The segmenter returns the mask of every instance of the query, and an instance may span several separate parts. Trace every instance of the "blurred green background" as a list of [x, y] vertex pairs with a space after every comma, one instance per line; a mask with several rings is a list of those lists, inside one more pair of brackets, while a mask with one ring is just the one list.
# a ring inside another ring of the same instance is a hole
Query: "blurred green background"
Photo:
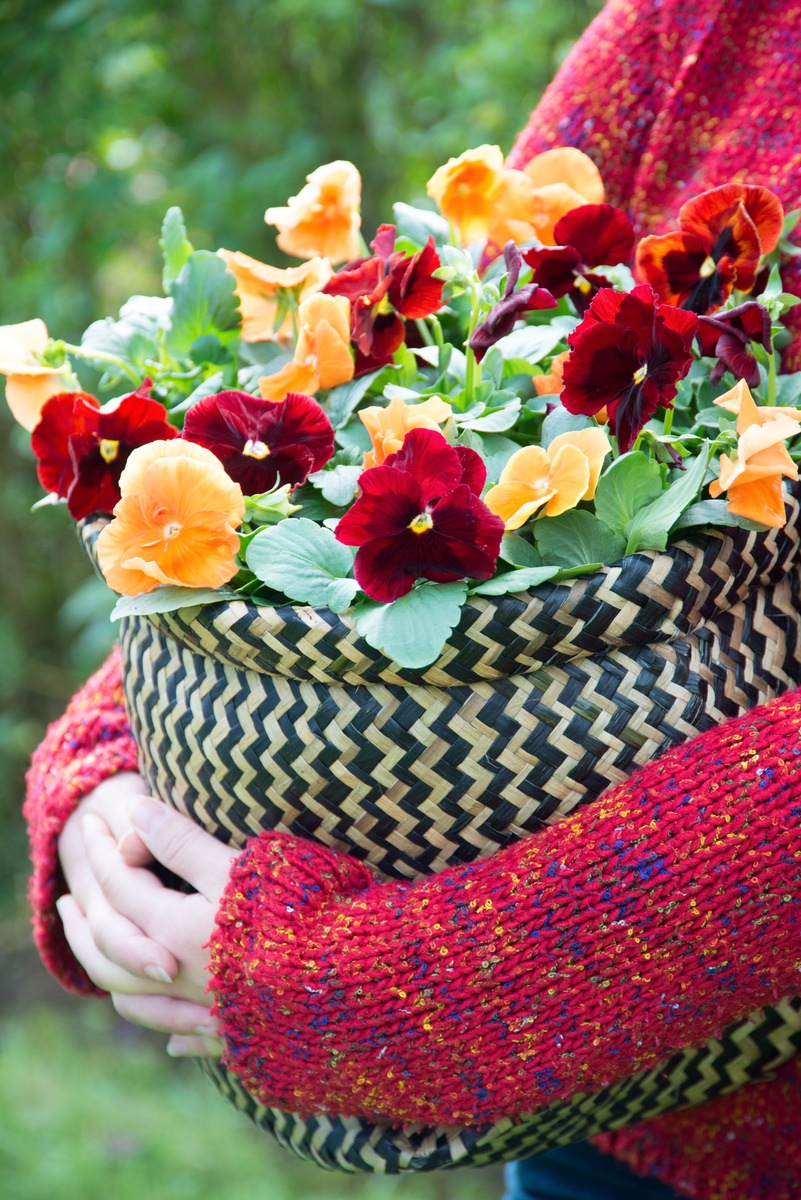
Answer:
[[[178, 0], [163, 6], [155, 0], [0, 0], [0, 325], [42, 316], [52, 335], [75, 341], [92, 319], [113, 314], [132, 293], [160, 294], [159, 226], [168, 205], [180, 204], [196, 247], [226, 246], [280, 264], [263, 211], [299, 191], [309, 170], [336, 157], [354, 160], [363, 175], [365, 234], [391, 215], [392, 200], [420, 201], [429, 175], [450, 156], [487, 141], [507, 149], [570, 46], [601, 5], [593, 0], [437, 0]], [[25, 844], [19, 813], [25, 765], [48, 720], [57, 715], [76, 686], [101, 660], [112, 636], [107, 589], [91, 578], [65, 510], [29, 511], [40, 494], [26, 434], [0, 411], [0, 587], [0, 972], [4, 1021], [0, 1041], [0, 1175], [3, 1197], [19, 1200], [114, 1193], [160, 1197], [316, 1196], [493, 1197], [499, 1193], [498, 1172], [358, 1185], [295, 1163], [252, 1132], [182, 1065], [166, 1061], [159, 1041], [121, 1026], [106, 1007], [62, 998], [31, 955], [24, 902]]]

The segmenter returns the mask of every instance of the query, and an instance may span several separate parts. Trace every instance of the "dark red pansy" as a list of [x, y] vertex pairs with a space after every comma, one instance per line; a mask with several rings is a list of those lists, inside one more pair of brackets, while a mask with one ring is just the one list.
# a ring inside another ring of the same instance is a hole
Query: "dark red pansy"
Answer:
[[289, 485], [294, 488], [303, 484], [310, 473], [323, 467], [334, 453], [334, 431], [322, 407], [309, 396], [291, 392], [279, 403], [246, 393], [232, 390], [202, 398], [187, 411], [182, 436], [212, 451], [221, 461], [230, 477], [238, 483], [246, 495], [262, 494], [277, 486]]
[[50, 398], [43, 408], [40, 421], [32, 435], [32, 448], [37, 457], [39, 478], [45, 488], [66, 499], [69, 512], [78, 521], [96, 512], [111, 513], [120, 499], [119, 478], [132, 451], [139, 446], [158, 440], [167, 440], [177, 436], [177, 430], [167, 422], [165, 407], [149, 397], [150, 381], [146, 381], [137, 391], [102, 409], [97, 399], [85, 393], [64, 393]]
[[535, 283], [526, 284], [515, 291], [524, 259], [514, 241], [509, 240], [503, 250], [507, 271], [507, 281], [502, 298], [494, 305], [481, 323], [477, 326], [468, 343], [475, 355], [476, 361], [480, 362], [490, 347], [513, 329], [517, 321], [528, 311], [552, 308], [556, 306], [556, 301], [549, 291]]
[[697, 337], [701, 355], [719, 358], [710, 376], [711, 383], [717, 383], [727, 369], [738, 379], [744, 379], [750, 388], [758, 387], [760, 380], [758, 363], [750, 347], [751, 341], [761, 345], [769, 352], [771, 348], [771, 322], [769, 312], [757, 301], [748, 301], [740, 306], [708, 316], [700, 316]]
[[556, 299], [569, 294], [578, 311], [583, 315], [597, 290], [612, 286], [605, 276], [594, 273], [594, 268], [604, 265], [610, 266], [628, 262], [634, 250], [635, 234], [631, 221], [623, 211], [608, 203], [578, 206], [566, 214], [555, 225], [554, 234], [557, 244], [553, 246], [540, 246], [524, 251], [523, 258], [533, 270], [533, 281], [548, 290]]
[[360, 586], [371, 599], [389, 603], [408, 593], [418, 578], [445, 583], [464, 578], [487, 580], [494, 572], [505, 524], [482, 503], [478, 491], [486, 478], [483, 463], [473, 450], [451, 447], [438, 431], [416, 428], [407, 433], [400, 451], [388, 456], [382, 465], [368, 469], [359, 477], [361, 495], [336, 526], [336, 537], [346, 545], [358, 546], [353, 569]]
[[564, 365], [561, 403], [572, 414], [594, 415], [606, 407], [610, 429], [617, 435], [621, 453], [630, 449], [643, 426], [659, 407], [670, 408], [679, 382], [688, 372], [693, 360], [690, 349], [699, 321], [695, 315], [669, 305], [661, 304], [649, 285], [640, 285], [627, 294], [604, 289], [597, 294], [582, 322], [567, 339], [571, 352]]
[[432, 274], [441, 264], [432, 238], [413, 257], [395, 250], [395, 226], [387, 224], [380, 226], [371, 244], [375, 255], [350, 262], [321, 289], [328, 294], [347, 297], [351, 305], [352, 341], [356, 351], [355, 376], [388, 364], [404, 340], [406, 319], [421, 319], [442, 307], [442, 281], [435, 279]]
[[651, 285], [663, 301], [704, 315], [720, 307], [735, 288], [748, 294], [755, 286], [761, 257], [775, 249], [780, 236], [784, 217], [782, 205], [777, 196], [764, 186], [727, 184], [709, 190], [685, 203], [678, 213], [679, 231], [642, 238], [637, 248], [635, 264], [636, 274]]

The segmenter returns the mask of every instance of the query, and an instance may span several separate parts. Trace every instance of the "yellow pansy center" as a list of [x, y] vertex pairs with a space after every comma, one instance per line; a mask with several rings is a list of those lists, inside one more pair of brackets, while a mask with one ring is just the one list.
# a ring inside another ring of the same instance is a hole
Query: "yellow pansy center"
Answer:
[[633, 375], [633, 380], [635, 384], [641, 384], [647, 375], [647, 364], [643, 364]]
[[170, 522], [163, 527], [163, 535], [166, 540], [173, 540], [180, 534], [182, 527], [180, 523], [176, 522]]
[[259, 460], [269, 456], [270, 452], [269, 447], [263, 442], [259, 440], [248, 439], [243, 449], [242, 454]]
[[424, 512], [417, 515], [407, 528], [414, 533], [419, 534], [423, 533], [433, 528], [433, 520], [429, 513]]
[[114, 439], [101, 439], [99, 443], [99, 452], [104, 462], [111, 463], [117, 458], [119, 450], [119, 441]]
[[701, 266], [699, 272], [700, 278], [707, 278], [714, 274], [716, 267], [715, 260], [710, 256], [707, 257]]
[[576, 275], [574, 283], [574, 288], [578, 289], [582, 294], [586, 295], [590, 293], [592, 289], [592, 286], [588, 280], [582, 275]]

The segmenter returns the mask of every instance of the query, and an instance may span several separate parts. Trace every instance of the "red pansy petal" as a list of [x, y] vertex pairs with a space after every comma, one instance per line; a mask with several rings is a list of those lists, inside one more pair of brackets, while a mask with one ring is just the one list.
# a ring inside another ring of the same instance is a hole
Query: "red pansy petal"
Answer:
[[587, 266], [611, 265], [629, 262], [634, 248], [635, 238], [634, 228], [626, 213], [610, 204], [583, 205], [571, 210], [558, 221], [554, 228], [554, 237], [558, 243], [574, 247]]
[[710, 239], [702, 240], [692, 233], [675, 232], [663, 235], [654, 235], [643, 238], [638, 244], [635, 259], [635, 274], [652, 286], [662, 301], [677, 306], [683, 303], [691, 294], [702, 278], [701, 270], [712, 250]]
[[741, 202], [756, 229], [760, 243], [761, 254], [768, 254], [775, 248], [781, 235], [784, 217], [783, 207], [775, 194], [763, 186], [731, 183], [711, 189], [688, 201], [680, 208], [678, 216], [680, 228], [704, 237], [703, 230], [719, 227], [721, 215], [735, 207]]
[[689, 346], [697, 331], [699, 318], [695, 313], [679, 308], [665, 304], [660, 304], [656, 311], [657, 320], [663, 322], [665, 327], [681, 339], [681, 353], [685, 354], [689, 353]]
[[553, 247], [539, 247], [523, 252], [523, 258], [532, 268], [534, 282], [548, 290], [554, 298], [560, 298], [574, 289], [576, 269], [582, 264], [582, 257], [572, 245], [558, 245]]
[[[43, 407], [40, 419], [31, 436], [31, 447], [38, 461], [37, 468], [38, 477], [45, 490], [65, 498], [73, 481], [75, 472], [69, 448], [69, 438], [75, 434], [84, 432], [86, 425], [86, 412], [99, 410], [99, 401], [89, 394], [77, 392], [65, 392], [50, 397]], [[85, 402], [81, 405], [75, 404], [79, 400]]]
[[359, 481], [362, 493], [336, 525], [336, 538], [346, 545], [360, 545], [374, 538], [399, 535], [424, 510], [425, 506], [419, 482], [408, 472], [390, 468], [384, 464], [369, 469], [362, 474]]
[[370, 295], [383, 277], [383, 259], [379, 257], [366, 257], [349, 264], [330, 279], [321, 290], [325, 294], [345, 297], [353, 304], [364, 296]]
[[448, 568], [446, 564], [432, 559], [430, 569], [460, 569], [457, 577], [488, 578], [494, 570], [505, 528], [503, 520], [489, 509], [467, 486], [463, 484], [438, 502], [432, 510], [434, 529], [440, 537], [448, 542], [448, 553], [453, 556], [453, 568]]
[[379, 226], [374, 239], [370, 242], [370, 247], [377, 256], [385, 260], [394, 252], [396, 236], [396, 228], [394, 224], [383, 223]]
[[459, 457], [462, 467], [461, 483], [467, 486], [475, 495], [480, 496], [486, 481], [487, 474], [486, 467], [480, 455], [469, 447], [461, 446], [453, 447]]
[[617, 436], [621, 453], [627, 452], [634, 443], [641, 429], [654, 414], [660, 405], [665, 405], [659, 388], [653, 378], [647, 375], [641, 384], [633, 383], [619, 398], [609, 411], [609, 426]]
[[407, 530], [401, 535], [373, 539], [367, 542], [357, 551], [354, 562], [354, 575], [361, 588], [370, 598], [383, 603], [389, 603], [405, 595], [411, 590], [418, 575], [417, 555], [420, 551], [416, 544], [423, 536]]
[[635, 374], [642, 365], [637, 350], [638, 339], [635, 332], [615, 323], [600, 322], [585, 326], [579, 338], [577, 329], [570, 338], [571, 352], [564, 364], [561, 403], [572, 414], [592, 415], [614, 404], [622, 393], [632, 385]]
[[[600, 291], [594, 296], [581, 324], [570, 336], [573, 337], [586, 327], [596, 322], [616, 322], [624, 294], [609, 288]], [[569, 336], [567, 343], [571, 344]], [[635, 287], [634, 292], [639, 291]]]
[[422, 428], [413, 428], [405, 436], [401, 449], [387, 456], [383, 466], [409, 472], [418, 482], [423, 506], [456, 488], [462, 480], [463, 466], [460, 456], [456, 449], [448, 444], [440, 431]]
[[395, 309], [405, 318], [410, 320], [421, 319], [436, 311], [442, 306], [443, 281], [433, 278], [432, 273], [442, 265], [435, 248], [434, 240], [431, 236], [424, 247], [412, 257], [394, 255], [389, 271], [389, 299]]
[[718, 365], [724, 367], [733, 373], [736, 378], [745, 380], [750, 389], [758, 387], [760, 382], [760, 374], [758, 364], [748, 341], [745, 342], [733, 332], [727, 332], [721, 335], [716, 345], [715, 352], [720, 361]]

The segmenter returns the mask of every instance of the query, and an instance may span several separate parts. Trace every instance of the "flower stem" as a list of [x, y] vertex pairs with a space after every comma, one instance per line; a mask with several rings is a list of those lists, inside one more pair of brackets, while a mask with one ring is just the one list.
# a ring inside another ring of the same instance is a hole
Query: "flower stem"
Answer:
[[415, 324], [422, 339], [425, 345], [432, 346], [435, 344], [434, 340], [425, 320], [421, 318], [415, 320]]
[[117, 356], [104, 352], [70, 344], [63, 342], [63, 347], [66, 353], [81, 358], [118, 367], [123, 372], [135, 383], [140, 383], [139, 375], [130, 364]]
[[767, 396], [766, 401], [768, 406], [776, 406], [777, 396], [777, 384], [776, 355], [771, 345], [768, 355], [768, 365]]
[[663, 425], [663, 431], [665, 435], [669, 435], [672, 429], [673, 415], [674, 410], [671, 408], [666, 408]]
[[465, 399], [468, 406], [473, 402], [476, 390], [481, 382], [481, 371], [480, 364], [476, 361], [475, 354], [470, 344], [470, 340], [479, 322], [480, 310], [480, 296], [478, 287], [473, 284], [471, 291], [471, 312], [466, 345], [465, 390]]

